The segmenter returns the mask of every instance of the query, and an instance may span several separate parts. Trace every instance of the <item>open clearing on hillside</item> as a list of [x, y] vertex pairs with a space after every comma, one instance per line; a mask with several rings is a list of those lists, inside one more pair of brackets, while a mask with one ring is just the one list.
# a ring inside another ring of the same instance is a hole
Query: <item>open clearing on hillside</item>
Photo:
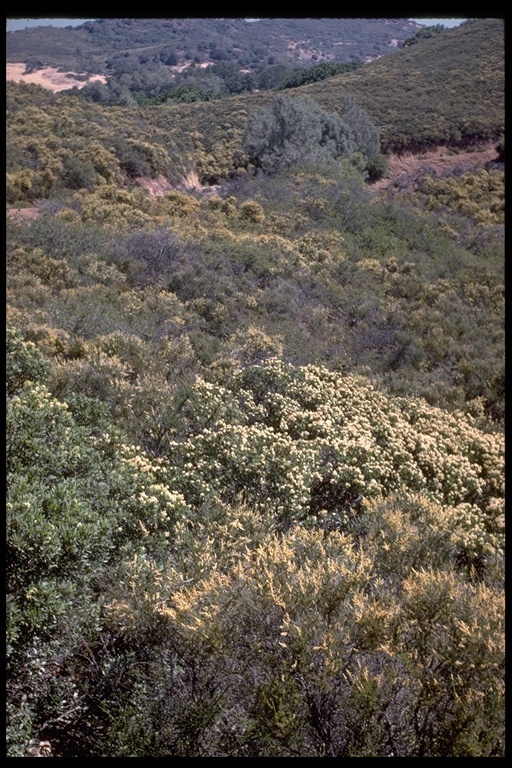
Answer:
[[489, 142], [482, 145], [479, 149], [470, 151], [455, 150], [442, 146], [437, 147], [429, 151], [418, 154], [391, 155], [388, 159], [388, 171], [385, 177], [372, 184], [372, 190], [379, 190], [395, 185], [399, 186], [401, 180], [406, 185], [413, 183], [421, 176], [426, 174], [436, 177], [449, 175], [455, 172], [468, 172], [485, 166], [492, 161], [497, 159], [497, 151], [495, 147], [495, 142]]
[[7, 63], [6, 68], [6, 80], [11, 81], [37, 84], [54, 92], [70, 89], [75, 86], [82, 89], [87, 83], [97, 80], [105, 83], [108, 79], [102, 75], [92, 75], [85, 80], [76, 78], [85, 76], [75, 72], [62, 72], [53, 67], [48, 67], [28, 73], [25, 72], [26, 64], [22, 63]]

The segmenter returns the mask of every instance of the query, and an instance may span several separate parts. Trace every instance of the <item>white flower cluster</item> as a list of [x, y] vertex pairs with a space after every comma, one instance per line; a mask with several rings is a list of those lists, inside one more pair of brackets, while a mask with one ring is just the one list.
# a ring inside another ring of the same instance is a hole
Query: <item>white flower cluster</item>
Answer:
[[[421, 494], [441, 505], [461, 508], [462, 529], [483, 535], [483, 525], [489, 541], [501, 529], [500, 514], [496, 512], [504, 493], [504, 436], [480, 431], [464, 414], [451, 414], [420, 400], [387, 397], [362, 377], [347, 376], [315, 366], [297, 367], [273, 359], [241, 370], [233, 376], [230, 391], [199, 382], [197, 392], [209, 401], [200, 405], [201, 411], [222, 414], [206, 427], [183, 442], [171, 442], [168, 454], [176, 484], [192, 504], [213, 496], [229, 501], [241, 494], [257, 508], [275, 515], [282, 520], [303, 521], [329, 513], [342, 516], [358, 501], [392, 493]], [[238, 398], [239, 410], [232, 404]]]
[[167, 481], [164, 462], [157, 458], [150, 458], [139, 446], [123, 445], [121, 452], [121, 470], [122, 476], [120, 480], [131, 497], [125, 501], [125, 523], [129, 526], [135, 518], [144, 535], [161, 533], [164, 538], [168, 538], [173, 527], [177, 520], [186, 517], [188, 508], [182, 494], [172, 489]]

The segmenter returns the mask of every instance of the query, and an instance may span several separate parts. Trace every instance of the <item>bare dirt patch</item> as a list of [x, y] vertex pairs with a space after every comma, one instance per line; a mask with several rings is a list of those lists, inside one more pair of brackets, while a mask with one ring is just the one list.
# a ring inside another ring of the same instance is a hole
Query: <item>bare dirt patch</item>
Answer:
[[388, 160], [388, 171], [385, 177], [373, 183], [371, 187], [375, 191], [395, 186], [397, 187], [417, 184], [422, 176], [427, 174], [438, 177], [467, 172], [484, 167], [489, 163], [497, 158], [497, 152], [495, 148], [495, 142], [489, 142], [474, 152], [459, 150], [455, 152], [444, 147], [438, 147], [428, 152], [417, 154], [391, 155]]
[[219, 185], [201, 185], [197, 173], [191, 171], [183, 177], [181, 182], [177, 185], [172, 185], [165, 176], [161, 175], [154, 179], [146, 177], [140, 177], [136, 179], [136, 183], [148, 192], [149, 196], [156, 197], [161, 196], [174, 189], [186, 192], [196, 192], [207, 195], [216, 193], [220, 187]]
[[34, 219], [38, 217], [40, 213], [39, 208], [35, 207], [23, 208], [7, 208], [7, 216], [12, 219], [20, 221]]
[[104, 83], [108, 80], [104, 75], [94, 75], [90, 76], [85, 80], [77, 78], [86, 76], [75, 72], [61, 72], [57, 69], [53, 67], [48, 67], [25, 74], [26, 65], [23, 63], [7, 63], [6, 68], [6, 81], [12, 81], [38, 84], [51, 91], [56, 92], [69, 89], [75, 86], [80, 89], [90, 82], [99, 80]]
[[172, 186], [165, 176], [161, 175], [154, 179], [144, 177], [140, 177], [136, 179], [137, 184], [147, 191], [150, 196], [154, 197], [163, 195], [173, 189]]

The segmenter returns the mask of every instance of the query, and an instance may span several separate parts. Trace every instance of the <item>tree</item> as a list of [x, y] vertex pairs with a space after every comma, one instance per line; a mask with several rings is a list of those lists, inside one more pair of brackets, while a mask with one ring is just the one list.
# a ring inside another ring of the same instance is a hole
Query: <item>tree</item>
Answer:
[[443, 24], [435, 24], [437, 25], [427, 26], [422, 28], [416, 32], [414, 36], [408, 38], [403, 42], [402, 47], [408, 47], [422, 41], [437, 35], [447, 30]]
[[318, 164], [323, 165], [328, 164], [340, 157], [352, 154], [358, 149], [351, 130], [344, 120], [323, 110], [313, 99], [304, 95], [293, 98], [279, 95], [274, 101], [271, 109], [263, 109], [249, 116], [243, 140], [243, 146], [253, 164], [258, 168], [270, 173], [300, 163]]
[[354, 96], [348, 95], [343, 98], [342, 118], [343, 122], [347, 125], [350, 130], [357, 149], [366, 160], [379, 154], [380, 150], [380, 133], [377, 127], [371, 120], [368, 114], [358, 103]]
[[297, 69], [290, 73], [281, 80], [277, 87], [280, 90], [299, 87], [303, 85], [323, 80], [358, 68], [362, 66], [362, 62], [338, 62], [330, 61], [328, 62], [322, 62], [309, 67]]
[[265, 67], [258, 73], [257, 78], [258, 88], [261, 90], [269, 90], [273, 88], [279, 88], [282, 81], [289, 73], [289, 67], [281, 63], [269, 64], [269, 66]]
[[235, 94], [253, 90], [255, 82], [255, 76], [251, 73], [245, 73], [241, 71], [235, 62], [231, 61], [221, 61], [206, 69], [206, 74], [210, 73], [222, 79], [224, 83], [225, 88], [229, 94]]
[[386, 156], [378, 153], [376, 156], [370, 157], [366, 165], [366, 171], [368, 175], [368, 180], [371, 182], [375, 181], [385, 176], [388, 171], [388, 162]]

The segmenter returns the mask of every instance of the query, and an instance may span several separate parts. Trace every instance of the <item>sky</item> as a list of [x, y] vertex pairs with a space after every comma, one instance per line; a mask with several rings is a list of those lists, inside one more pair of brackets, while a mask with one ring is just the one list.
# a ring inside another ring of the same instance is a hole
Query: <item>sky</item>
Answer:
[[8, 18], [6, 21], [6, 31], [15, 31], [37, 26], [54, 26], [63, 27], [71, 25], [72, 27], [94, 19], [88, 19], [82, 18], [78, 19], [50, 18]]
[[450, 19], [447, 18], [435, 19], [415, 18], [410, 20], [426, 26], [432, 26], [440, 24], [448, 28], [456, 27], [467, 19], [460, 18]]
[[[69, 19], [57, 18], [10, 18], [6, 20], [6, 31], [14, 31], [36, 26], [49, 26], [47, 25], [62, 27], [71, 25], [76, 26], [92, 19], [76, 18]], [[411, 20], [421, 24], [429, 26], [437, 24], [442, 24], [446, 27], [452, 27], [457, 26], [466, 19], [450, 19], [446, 18], [442, 19], [430, 19], [418, 18]]]

